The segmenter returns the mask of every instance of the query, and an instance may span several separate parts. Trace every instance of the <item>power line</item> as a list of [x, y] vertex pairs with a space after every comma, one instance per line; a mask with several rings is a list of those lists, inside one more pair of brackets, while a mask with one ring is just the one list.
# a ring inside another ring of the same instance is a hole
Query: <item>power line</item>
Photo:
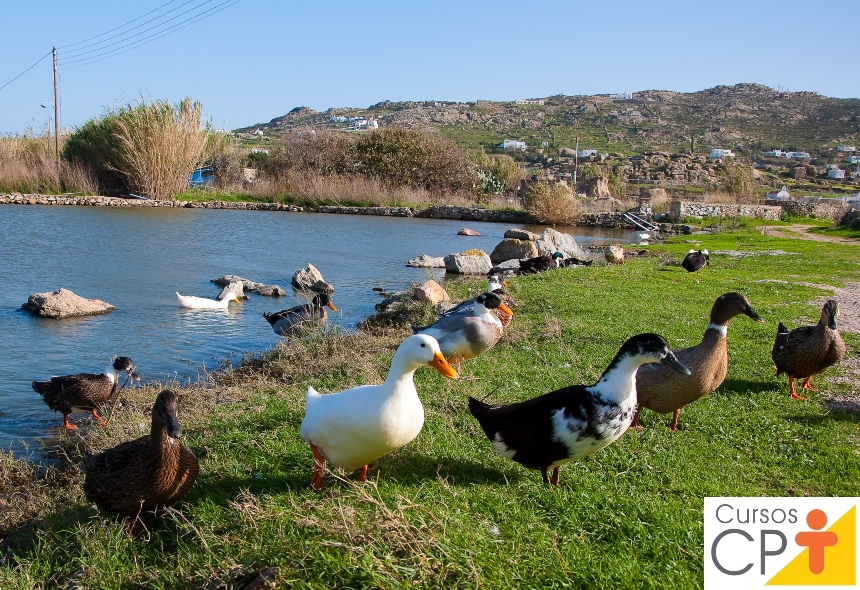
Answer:
[[30, 70], [37, 65], [47, 57], [52, 54], [53, 50], [51, 50], [43, 56], [36, 62], [25, 70], [1, 86], [0, 85], [0, 90], [1, 90], [22, 76]]
[[169, 0], [169, 1], [153, 10], [131, 20], [119, 26], [94, 36], [78, 42], [59, 47], [58, 49], [63, 49], [77, 45], [105, 35], [109, 33], [122, 28], [160, 9], [177, 0]]
[[[187, 0], [187, 1], [165, 13], [123, 32], [98, 42], [67, 52], [72, 57], [76, 58], [86, 54], [100, 51], [108, 47], [122, 43], [166, 24], [184, 15], [194, 11], [213, 0], [207, 0], [192, 8], [150, 28], [110, 44], [104, 45], [105, 42], [118, 37], [122, 37], [132, 31], [162, 18], [168, 14], [196, 0]], [[89, 47], [101, 46], [86, 52], [83, 50]]]
[[68, 70], [86, 66], [121, 54], [141, 46], [152, 42], [160, 38], [178, 31], [198, 22], [241, 2], [243, 0], [227, 0], [206, 11], [161, 31], [122, 47], [117, 48], [106, 52], [78, 60], [63, 62], [63, 65], [78, 63], [80, 64], [68, 67], [64, 67], [64, 70]]

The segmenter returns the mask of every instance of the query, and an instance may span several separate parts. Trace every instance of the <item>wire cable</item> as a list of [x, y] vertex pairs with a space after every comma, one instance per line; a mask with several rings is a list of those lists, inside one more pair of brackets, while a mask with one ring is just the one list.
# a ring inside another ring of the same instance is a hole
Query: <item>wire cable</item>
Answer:
[[69, 70], [86, 66], [121, 54], [152, 42], [158, 39], [183, 29], [222, 11], [241, 2], [243, 0], [228, 0], [206, 11], [170, 27], [166, 29], [134, 42], [126, 46], [114, 49], [101, 54], [67, 62], [63, 62], [63, 65], [78, 63], [78, 65], [72, 65], [62, 69]]
[[122, 28], [148, 15], [153, 13], [177, 0], [170, 0], [153, 10], [131, 20], [119, 26], [94, 36], [75, 43], [70, 44], [58, 47], [58, 49], [63, 49], [84, 43], [102, 36]]
[[53, 52], [53, 49], [43, 56], [36, 62], [25, 70], [1, 86], [0, 85], [0, 90], [1, 90], [25, 74], [33, 68], [40, 63]]
[[[100, 51], [108, 47], [122, 43], [166, 24], [184, 15], [194, 11], [213, 0], [206, 0], [198, 5], [184, 12], [174, 16], [150, 28], [115, 42], [110, 44], [104, 45], [105, 42], [118, 37], [122, 37], [128, 33], [147, 24], [158, 20], [170, 13], [196, 0], [188, 0], [182, 4], [165, 13], [123, 32], [98, 42], [71, 51], [66, 54], [73, 58], [80, 57], [86, 54]], [[82, 51], [86, 48], [100, 46], [89, 51]]]

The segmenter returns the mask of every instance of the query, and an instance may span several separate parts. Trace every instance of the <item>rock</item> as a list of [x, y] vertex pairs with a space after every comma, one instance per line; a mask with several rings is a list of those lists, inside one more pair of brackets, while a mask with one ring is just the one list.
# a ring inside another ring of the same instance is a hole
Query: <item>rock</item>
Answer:
[[287, 292], [283, 288], [278, 285], [274, 284], [265, 285], [257, 289], [257, 293], [262, 296], [273, 297], [283, 297], [287, 295]]
[[547, 228], [542, 235], [535, 243], [539, 255], [551, 256], [556, 252], [561, 252], [565, 259], [572, 258], [583, 261], [587, 261], [592, 260], [592, 256], [581, 247], [572, 236], [557, 231], [551, 228]]
[[27, 303], [22, 305], [22, 309], [34, 315], [41, 317], [57, 319], [90, 315], [104, 314], [114, 310], [114, 306], [101, 300], [84, 298], [67, 289], [61, 288], [59, 290], [51, 292], [36, 293], [29, 296]]
[[434, 312], [438, 314], [438, 315], [442, 315], [457, 306], [449, 301], [442, 301], [434, 306]]
[[520, 266], [518, 259], [513, 259], [501, 263], [491, 268], [490, 273], [502, 272], [505, 276], [510, 276], [518, 273]]
[[604, 251], [604, 256], [607, 262], [611, 264], [624, 264], [624, 259], [625, 254], [623, 248], [619, 246], [611, 246]]
[[558, 155], [565, 157], [574, 157], [576, 156], [576, 152], [574, 149], [566, 147], [561, 147], [558, 151]]
[[656, 188], [643, 189], [640, 193], [642, 197], [649, 198], [654, 202], [661, 203], [666, 202], [670, 199], [667, 192], [664, 188], [655, 187]]
[[468, 228], [463, 228], [458, 231], [457, 235], [464, 236], [481, 236], [481, 235], [478, 231], [472, 230]]
[[513, 228], [506, 230], [503, 237], [508, 238], [520, 240], [529, 240], [533, 241], [539, 239], [540, 235], [521, 228]]
[[412, 296], [413, 299], [420, 302], [427, 302], [433, 305], [449, 300], [450, 298], [446, 291], [436, 281], [431, 279], [417, 286], [413, 289]]
[[461, 274], [487, 274], [493, 266], [489, 256], [485, 252], [478, 250], [473, 250], [469, 253], [453, 254], [444, 257], [446, 272]]
[[222, 300], [229, 295], [234, 293], [241, 299], [248, 299], [247, 295], [244, 294], [244, 283], [241, 281], [234, 281], [225, 286], [222, 290], [217, 297], [218, 300]]
[[243, 291], [255, 291], [264, 284], [256, 282], [234, 275], [226, 275], [222, 277], [215, 278], [210, 281], [220, 287], [226, 287], [235, 282], [241, 282], [243, 285]]
[[591, 179], [587, 183], [586, 194], [588, 198], [607, 198], [612, 196], [609, 189], [608, 180], [603, 177], [596, 177]]
[[293, 288], [300, 291], [308, 291], [321, 292], [330, 294], [334, 293], [334, 287], [325, 282], [319, 270], [310, 263], [307, 266], [299, 270], [292, 276], [291, 283]]
[[427, 268], [445, 268], [445, 262], [443, 257], [434, 257], [424, 254], [422, 254], [417, 257], [407, 261], [406, 266], [410, 267]]
[[533, 241], [521, 239], [506, 238], [496, 246], [490, 255], [490, 259], [493, 264], [498, 264], [505, 261], [514, 259], [531, 258], [538, 256], [538, 250]]

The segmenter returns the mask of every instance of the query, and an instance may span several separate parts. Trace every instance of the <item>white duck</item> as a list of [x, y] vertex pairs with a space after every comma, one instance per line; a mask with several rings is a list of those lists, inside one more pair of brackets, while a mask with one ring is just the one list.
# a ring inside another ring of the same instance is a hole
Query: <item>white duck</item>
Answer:
[[181, 306], [186, 308], [197, 309], [226, 309], [231, 301], [240, 302], [239, 296], [234, 292], [230, 293], [220, 300], [211, 299], [193, 296], [184, 296], [176, 292], [177, 297]]
[[435, 339], [425, 335], [414, 335], [402, 342], [394, 356], [389, 373], [382, 385], [363, 385], [339, 392], [322, 395], [309, 386], [306, 397], [306, 413], [300, 428], [300, 436], [312, 449], [315, 461], [314, 471], [309, 486], [318, 490], [321, 486], [324, 462], [352, 471], [361, 468], [358, 481], [365, 481], [369, 463], [409, 443], [420, 433], [424, 422], [424, 410], [413, 381], [413, 374], [419, 367], [430, 365], [447, 378], [455, 379], [458, 375], [444, 358]]

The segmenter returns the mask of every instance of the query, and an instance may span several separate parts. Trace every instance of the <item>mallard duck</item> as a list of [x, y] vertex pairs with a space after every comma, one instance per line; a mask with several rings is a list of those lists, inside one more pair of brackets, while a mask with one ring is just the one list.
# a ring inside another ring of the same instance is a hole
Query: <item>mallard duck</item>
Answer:
[[712, 306], [710, 320], [701, 342], [697, 346], [673, 351], [678, 360], [690, 369], [691, 375], [682, 375], [659, 364], [647, 364], [640, 368], [637, 375], [637, 384], [639, 408], [633, 422], [633, 427], [640, 428], [639, 411], [644, 407], [662, 414], [673, 412], [670, 430], [677, 430], [677, 424], [681, 408], [711, 393], [721, 385], [725, 378], [728, 368], [727, 341], [727, 326], [731, 319], [742, 314], [758, 322], [764, 321], [752, 308], [745, 296], [735, 291], [719, 296]]
[[[493, 273], [489, 278], [486, 292], [493, 293], [497, 295], [501, 298], [503, 303], [507, 306], [513, 305], [513, 300], [509, 292], [503, 288], [508, 284], [501, 273]], [[473, 298], [464, 301], [452, 308], [444, 312], [442, 316], [450, 316], [458, 314], [463, 314], [467, 316], [474, 315], [474, 305], [477, 298]], [[494, 312], [504, 328], [510, 323], [512, 316], [499, 308], [495, 308]]]
[[193, 296], [184, 296], [176, 292], [176, 295], [181, 306], [186, 308], [195, 309], [227, 309], [230, 302], [240, 302], [240, 298], [235, 292], [231, 292], [222, 299], [218, 300], [211, 299]]
[[460, 314], [442, 317], [431, 325], [423, 328], [412, 327], [413, 333], [428, 334], [436, 339], [443, 353], [450, 361], [453, 357], [458, 362], [475, 357], [495, 345], [503, 334], [503, 325], [494, 312], [496, 308], [512, 316], [513, 312], [503, 303], [501, 297], [493, 293], [483, 293], [476, 298], [473, 307], [473, 315]]
[[132, 361], [129, 357], [120, 356], [101, 374], [84, 373], [62, 376], [56, 376], [44, 381], [33, 381], [31, 385], [34, 391], [40, 394], [49, 408], [63, 414], [63, 424], [67, 430], [76, 430], [77, 426], [69, 423], [68, 418], [73, 409], [87, 410], [103, 425], [104, 421], [97, 412], [97, 406], [108, 401], [116, 390], [119, 374], [124, 371], [128, 373], [131, 379], [140, 380], [133, 371], [134, 366]]
[[365, 385], [334, 393], [322, 395], [309, 386], [306, 397], [306, 413], [300, 428], [301, 438], [310, 445], [315, 459], [315, 467], [309, 486], [320, 490], [324, 461], [351, 471], [361, 468], [358, 481], [365, 481], [369, 463], [407, 444], [417, 436], [423, 427], [424, 411], [413, 381], [414, 371], [423, 366], [431, 366], [448, 379], [457, 379], [457, 373], [446, 361], [435, 339], [426, 335], [414, 335], [403, 341], [395, 353], [386, 381], [380, 385]]
[[194, 454], [178, 440], [182, 434], [176, 417], [177, 409], [177, 397], [171, 390], [164, 390], [158, 396], [152, 409], [151, 434], [121, 444], [96, 455], [85, 455], [81, 466], [85, 475], [84, 490], [87, 499], [108, 512], [135, 519], [140, 513], [160, 507], [173, 505], [181, 499], [193, 484], [199, 472], [198, 462]]
[[[599, 380], [593, 385], [572, 385], [520, 403], [501, 406], [492, 406], [469, 397], [469, 409], [478, 421], [497, 453], [532, 469], [540, 469], [545, 483], [559, 485], [559, 467], [565, 463], [594, 453], [618, 439], [628, 428], [632, 420], [636, 404], [636, 370], [644, 363], [659, 361], [679, 372], [689, 374], [689, 370], [677, 360], [662, 337], [655, 334], [641, 334], [628, 339], [622, 346]], [[548, 475], [548, 469], [553, 469], [552, 477]]]
[[276, 334], [283, 336], [290, 337], [313, 328], [322, 327], [326, 325], [328, 315], [326, 307], [334, 311], [338, 311], [328, 294], [321, 293], [314, 295], [311, 303], [300, 305], [274, 313], [262, 313], [263, 317], [267, 320]]
[[691, 249], [682, 262], [682, 267], [689, 272], [694, 272], [709, 264], [709, 253], [707, 249], [698, 251]]
[[839, 361], [846, 353], [846, 346], [837, 328], [838, 302], [832, 299], [824, 303], [818, 325], [797, 328], [789, 331], [780, 321], [772, 354], [778, 377], [782, 372], [788, 375], [791, 398], [806, 400], [795, 391], [794, 378], [804, 378], [802, 389], [812, 390], [810, 383], [811, 376], [822, 372]]
[[531, 274], [545, 271], [556, 268], [560, 265], [560, 260], [564, 257], [559, 251], [551, 256], [543, 255], [531, 258], [519, 260], [519, 274]]

